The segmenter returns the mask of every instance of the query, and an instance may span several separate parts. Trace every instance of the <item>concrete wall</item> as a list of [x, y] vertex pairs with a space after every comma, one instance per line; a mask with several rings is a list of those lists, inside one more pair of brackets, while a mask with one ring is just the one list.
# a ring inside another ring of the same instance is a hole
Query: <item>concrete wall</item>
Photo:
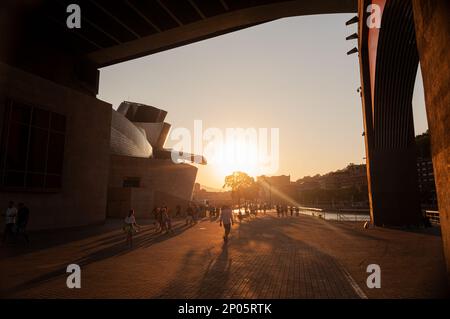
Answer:
[[0, 189], [0, 208], [6, 207], [8, 200], [22, 201], [29, 206], [31, 213], [29, 229], [38, 229], [62, 228], [103, 222], [105, 218], [109, 157], [111, 121], [111, 105], [90, 96], [0, 63], [0, 115], [5, 107], [4, 103], [5, 98], [18, 99], [66, 116], [66, 131], [62, 183], [62, 188], [58, 193], [9, 192]]
[[[154, 206], [165, 204], [173, 209], [177, 205], [184, 205], [191, 199], [197, 171], [197, 167], [186, 164], [175, 164], [170, 160], [150, 159], [115, 155], [111, 155], [110, 168], [110, 173], [108, 185], [108, 216], [113, 217], [123, 217], [130, 208], [135, 209], [137, 217], [149, 217]], [[140, 183], [139, 187], [133, 188], [123, 188], [123, 180], [128, 177], [136, 177], [140, 178]]]
[[146, 188], [116, 187], [110, 187], [108, 191], [107, 216], [114, 218], [124, 218], [130, 209], [134, 208], [136, 218], [149, 218], [153, 217], [151, 213], [154, 206], [154, 192], [150, 189]]
[[416, 35], [424, 86], [427, 115], [431, 138], [431, 144], [435, 178], [441, 224], [443, 243], [447, 266], [448, 274], [450, 274], [450, 159], [450, 42], [450, 2], [446, 0], [414, 0], [413, 5]]

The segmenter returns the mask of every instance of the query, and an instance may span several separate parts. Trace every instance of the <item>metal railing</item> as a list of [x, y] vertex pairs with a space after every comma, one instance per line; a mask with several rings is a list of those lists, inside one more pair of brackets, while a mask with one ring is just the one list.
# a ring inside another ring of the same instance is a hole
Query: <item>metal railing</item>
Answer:
[[357, 209], [353, 208], [341, 209], [327, 209], [307, 207], [300, 206], [300, 211], [309, 215], [323, 219], [327, 220], [344, 221], [355, 222], [366, 221], [370, 220], [369, 209]]
[[425, 215], [433, 225], [434, 224], [440, 225], [440, 218], [439, 211], [425, 210]]

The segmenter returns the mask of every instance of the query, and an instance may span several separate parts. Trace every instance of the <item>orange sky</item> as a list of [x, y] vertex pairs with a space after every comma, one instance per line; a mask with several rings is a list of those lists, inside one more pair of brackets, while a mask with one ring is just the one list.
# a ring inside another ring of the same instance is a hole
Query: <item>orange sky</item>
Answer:
[[[173, 129], [183, 127], [193, 130], [194, 120], [202, 120], [204, 129], [213, 127], [222, 130], [229, 128], [279, 128], [279, 168], [276, 174], [291, 175], [292, 180], [308, 175], [321, 174], [345, 167], [349, 163], [363, 163], [365, 155], [362, 133], [363, 129], [360, 98], [356, 90], [360, 85], [359, 70], [357, 55], [346, 56], [346, 52], [357, 44], [344, 38], [356, 31], [356, 26], [345, 26], [345, 22], [352, 16], [345, 14], [332, 15], [308, 16], [283, 19], [109, 67], [101, 70], [99, 98], [113, 104], [115, 108], [124, 100], [152, 105], [168, 111], [167, 122], [171, 123]], [[226, 170], [234, 165], [209, 165], [199, 167], [197, 181], [204, 185], [221, 188]], [[413, 102], [416, 134], [425, 131], [427, 127], [422, 85], [419, 77]], [[171, 148], [176, 142], [168, 140], [166, 146]]]

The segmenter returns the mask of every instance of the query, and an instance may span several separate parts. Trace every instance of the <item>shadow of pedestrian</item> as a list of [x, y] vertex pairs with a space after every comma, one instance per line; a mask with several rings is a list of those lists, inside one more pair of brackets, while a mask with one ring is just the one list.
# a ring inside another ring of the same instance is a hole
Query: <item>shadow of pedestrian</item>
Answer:
[[67, 276], [66, 267], [69, 264], [76, 264], [83, 268], [90, 264], [110, 258], [121, 256], [130, 252], [136, 249], [146, 248], [158, 243], [162, 242], [179, 235], [191, 227], [180, 223], [173, 228], [174, 232], [172, 233], [155, 233], [153, 228], [149, 227], [136, 234], [133, 240], [133, 247], [131, 248], [126, 245], [124, 233], [106, 237], [101, 243], [95, 243], [87, 249], [93, 251], [84, 256], [74, 260], [65, 262], [59, 267], [53, 271], [46, 273], [24, 282], [12, 288], [2, 292], [2, 293], [7, 295], [17, 293], [21, 291], [35, 287], [55, 279], [62, 276]]

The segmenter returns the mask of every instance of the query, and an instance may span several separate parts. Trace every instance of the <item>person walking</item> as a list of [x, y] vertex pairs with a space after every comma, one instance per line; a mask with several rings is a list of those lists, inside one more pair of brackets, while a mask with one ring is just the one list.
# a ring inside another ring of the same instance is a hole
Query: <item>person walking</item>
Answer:
[[2, 243], [6, 243], [8, 239], [9, 238], [14, 237], [14, 230], [15, 222], [17, 215], [17, 209], [14, 205], [14, 201], [10, 201], [6, 210], [4, 214], [3, 215], [5, 218], [5, 227], [2, 240]]
[[126, 234], [126, 244], [131, 248], [133, 244], [133, 237], [134, 233], [136, 233], [140, 227], [141, 226], [137, 225], [135, 217], [135, 213], [133, 209], [130, 209], [130, 210], [127, 216], [124, 221], [125, 225], [124, 225], [123, 229]]
[[200, 210], [198, 206], [198, 205], [195, 204], [193, 208], [193, 223], [196, 224], [197, 224], [199, 217]]
[[158, 208], [158, 219], [159, 229], [159, 233], [161, 233], [167, 229], [166, 226], [165, 220], [163, 214], [164, 206]]
[[18, 235], [22, 236], [25, 240], [28, 245], [29, 243], [29, 238], [26, 229], [28, 222], [30, 213], [28, 207], [25, 206], [24, 203], [19, 203], [18, 208], [18, 210], [16, 222], [16, 227], [17, 235]]
[[234, 220], [233, 215], [231, 208], [227, 205], [224, 205], [221, 210], [221, 213], [219, 219], [220, 226], [221, 228], [223, 224], [224, 230], [224, 234], [223, 239], [226, 244], [228, 242], [228, 238], [231, 230], [231, 226], [234, 224]]
[[163, 224], [167, 234], [168, 233], [170, 232], [173, 233], [172, 227], [171, 220], [167, 207], [163, 207], [161, 211], [162, 219]]
[[194, 211], [192, 205], [193, 204], [189, 204], [187, 209], [186, 220], [186, 226], [193, 224], [194, 220]]
[[161, 228], [160, 217], [160, 209], [159, 207], [155, 207], [153, 210], [153, 214], [155, 221], [154, 223], [155, 227], [155, 232], [159, 232]]

